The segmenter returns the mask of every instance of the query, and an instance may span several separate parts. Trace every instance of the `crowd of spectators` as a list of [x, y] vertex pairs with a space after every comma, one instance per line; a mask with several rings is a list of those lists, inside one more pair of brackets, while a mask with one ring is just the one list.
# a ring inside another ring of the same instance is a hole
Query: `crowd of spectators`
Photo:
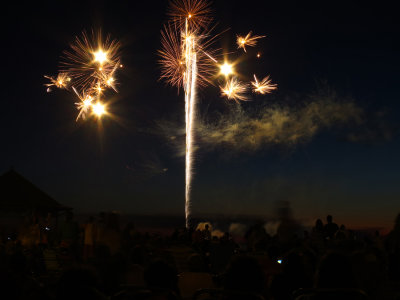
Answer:
[[132, 221], [120, 229], [118, 213], [102, 213], [96, 217], [91, 217], [81, 224], [75, 221], [72, 213], [68, 213], [54, 225], [51, 220], [39, 220], [33, 217], [26, 223], [17, 235], [3, 239], [0, 245], [0, 286], [3, 299], [212, 299], [269, 299], [273, 300], [298, 299], [400, 299], [400, 213], [396, 218], [394, 227], [387, 236], [382, 236], [378, 233], [361, 236], [356, 232], [334, 223], [332, 216], [327, 216], [326, 223], [318, 219], [312, 229], [299, 235], [294, 226], [282, 223], [274, 236], [269, 235], [261, 222], [249, 228], [239, 244], [228, 232], [215, 236], [207, 223], [203, 228], [177, 229], [169, 236], [139, 232]]

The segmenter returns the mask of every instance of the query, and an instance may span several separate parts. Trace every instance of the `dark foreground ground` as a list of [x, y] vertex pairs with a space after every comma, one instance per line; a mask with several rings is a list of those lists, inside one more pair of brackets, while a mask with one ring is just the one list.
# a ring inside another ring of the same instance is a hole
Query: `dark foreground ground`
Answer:
[[121, 219], [116, 213], [101, 214], [95, 218], [75, 218], [68, 214], [54, 225], [34, 217], [12, 236], [5, 236], [0, 246], [0, 289], [3, 299], [277, 299], [400, 299], [400, 214], [396, 220], [394, 228], [387, 236], [381, 236], [377, 233], [361, 234], [337, 225], [329, 219], [325, 222], [318, 220], [313, 228], [306, 230], [290, 219], [283, 219], [273, 226], [253, 220], [247, 224], [243, 221], [228, 225], [214, 220], [213, 225], [192, 220], [198, 227], [189, 230], [177, 227], [183, 222], [179, 217], [174, 221], [148, 216], [143, 219]]

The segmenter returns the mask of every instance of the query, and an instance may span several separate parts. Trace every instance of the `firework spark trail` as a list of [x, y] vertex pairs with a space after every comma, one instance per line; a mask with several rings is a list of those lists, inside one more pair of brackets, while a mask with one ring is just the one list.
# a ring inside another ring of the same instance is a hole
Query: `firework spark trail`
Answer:
[[256, 35], [252, 36], [252, 32], [250, 31], [245, 37], [241, 36], [237, 36], [237, 41], [238, 49], [242, 48], [244, 51], [245, 53], [246, 51], [246, 46], [253, 47], [257, 44], [257, 40], [266, 37], [264, 36], [258, 36]]
[[225, 85], [220, 87], [222, 96], [226, 96], [228, 99], [237, 101], [238, 102], [239, 100], [244, 101], [248, 100], [248, 96], [246, 95], [247, 89], [247, 85], [239, 81], [237, 78], [234, 77], [227, 81]]
[[[215, 27], [211, 26], [210, 3], [206, 0], [171, 0], [168, 14], [171, 18], [161, 32], [161, 41], [162, 47], [158, 52], [160, 57], [161, 73], [160, 78], [179, 89], [183, 87], [185, 95], [185, 115], [186, 137], [185, 166], [185, 209], [186, 227], [190, 227], [191, 203], [191, 185], [193, 174], [193, 165], [195, 113], [197, 101], [197, 88], [210, 83], [215, 76], [211, 76], [219, 66], [221, 72], [217, 75], [224, 75], [226, 84], [221, 87], [221, 95], [237, 102], [240, 100], [245, 101], [249, 99], [246, 93], [249, 89], [249, 85], [232, 76], [236, 74], [232, 63], [226, 61], [221, 65], [215, 57], [219, 57], [219, 49], [215, 49], [211, 46], [219, 35], [211, 34]], [[250, 31], [245, 37], [237, 37], [238, 48], [242, 48], [246, 52], [246, 46], [253, 47], [257, 44], [257, 40], [265, 36], [253, 36]], [[260, 82], [255, 78], [257, 86], [255, 91], [262, 94], [271, 91], [274, 87], [267, 78]]]
[[67, 73], [59, 73], [56, 78], [54, 78], [50, 76], [45, 75], [44, 77], [50, 80], [52, 82], [44, 85], [49, 88], [47, 88], [47, 92], [51, 92], [51, 87], [54, 86], [61, 89], [66, 89], [68, 84], [71, 80]]
[[209, 2], [201, 0], [171, 0], [169, 15], [172, 17], [172, 21], [165, 25], [161, 35], [162, 49], [159, 50], [161, 69], [161, 78], [166, 80], [170, 84], [178, 88], [183, 87], [185, 95], [185, 115], [186, 137], [185, 166], [185, 211], [186, 227], [190, 227], [191, 203], [190, 197], [193, 168], [194, 121], [197, 98], [196, 94], [198, 86], [204, 86], [210, 82], [210, 74], [215, 67], [217, 60], [213, 57], [217, 50], [210, 49], [210, 45], [214, 43], [215, 39], [210, 33], [213, 29], [208, 28], [211, 18], [209, 15]]
[[185, 29], [185, 62], [186, 66], [185, 83], [185, 109], [186, 131], [186, 146], [185, 169], [185, 211], [186, 227], [190, 227], [190, 210], [191, 206], [190, 195], [192, 176], [193, 137], [193, 125], [196, 101], [196, 89], [197, 67], [196, 42], [194, 37], [189, 33], [188, 20], [186, 20]]
[[254, 81], [252, 82], [251, 83], [253, 87], [253, 92], [258, 93], [263, 95], [267, 93], [271, 93], [272, 91], [277, 89], [277, 85], [272, 83], [269, 75], [260, 81], [257, 78], [255, 74], [254, 75]]

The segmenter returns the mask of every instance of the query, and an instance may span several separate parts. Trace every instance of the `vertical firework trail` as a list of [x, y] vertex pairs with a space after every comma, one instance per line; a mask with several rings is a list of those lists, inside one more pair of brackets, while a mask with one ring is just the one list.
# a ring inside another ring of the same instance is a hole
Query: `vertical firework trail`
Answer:
[[161, 32], [162, 36], [162, 49], [159, 50], [161, 69], [161, 78], [165, 79], [169, 84], [175, 86], [179, 89], [183, 87], [185, 98], [185, 120], [186, 132], [185, 167], [185, 212], [186, 228], [190, 227], [191, 215], [191, 186], [193, 170], [193, 162], [195, 121], [194, 123], [197, 100], [196, 96], [198, 85], [203, 86], [210, 82], [209, 76], [217, 62], [212, 56], [216, 51], [209, 48], [216, 38], [210, 36], [210, 31], [208, 27], [211, 21], [209, 2], [205, 0], [171, 0], [169, 14], [173, 18], [166, 24]]
[[197, 58], [195, 48], [196, 39], [189, 33], [188, 24], [188, 20], [186, 17], [185, 24], [185, 54], [184, 53], [186, 67], [185, 82], [184, 86], [185, 92], [185, 111], [186, 133], [186, 142], [185, 165], [185, 213], [186, 227], [190, 227], [190, 210], [191, 206], [190, 199], [190, 195], [192, 175], [193, 137], [193, 126], [196, 102], [196, 88], [197, 66]]
[[[212, 35], [213, 26], [211, 26], [212, 18], [210, 14], [210, 2], [206, 0], [171, 0], [169, 14], [172, 18], [164, 27], [161, 33], [162, 48], [159, 52], [161, 69], [161, 78], [179, 89], [183, 87], [185, 95], [185, 114], [186, 136], [185, 163], [185, 211], [186, 227], [189, 228], [191, 224], [191, 185], [193, 174], [195, 119], [197, 99], [196, 94], [198, 86], [206, 86], [216, 76], [209, 76], [215, 72], [215, 67], [219, 67], [221, 72], [217, 75], [223, 75], [225, 79], [225, 85], [220, 87], [222, 96], [237, 102], [249, 100], [247, 94], [248, 84], [242, 83], [237, 77], [232, 65], [226, 59], [223, 64], [218, 63], [215, 57], [219, 57], [219, 49], [211, 48], [218, 35]], [[260, 82], [254, 74], [253, 92], [261, 94], [269, 93], [276, 88], [268, 76]], [[253, 47], [257, 44], [257, 40], [265, 36], [253, 36], [250, 31], [245, 37], [237, 36], [238, 48], [242, 48], [246, 52], [246, 46]]]

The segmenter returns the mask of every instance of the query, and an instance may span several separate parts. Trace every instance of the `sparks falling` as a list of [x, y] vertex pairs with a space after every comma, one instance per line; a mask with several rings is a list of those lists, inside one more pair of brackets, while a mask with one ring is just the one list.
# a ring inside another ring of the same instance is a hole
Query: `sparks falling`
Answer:
[[269, 75], [264, 78], [263, 80], [259, 81], [258, 80], [255, 74], [254, 76], [254, 81], [252, 82], [251, 83], [253, 87], [253, 91], [256, 93], [262, 94], [271, 93], [272, 91], [277, 89], [277, 85], [272, 83]]
[[228, 99], [237, 101], [238, 102], [239, 100], [244, 101], [248, 100], [248, 96], [246, 95], [247, 89], [248, 89], [247, 84], [241, 82], [236, 78], [234, 77], [232, 78], [226, 82], [225, 86], [220, 86], [222, 96], [226, 96]]
[[195, 36], [189, 32], [189, 16], [186, 20], [185, 29], [186, 36], [183, 49], [184, 53], [186, 69], [185, 72], [184, 88], [185, 92], [185, 105], [186, 127], [186, 157], [185, 161], [186, 173], [185, 178], [186, 182], [185, 193], [185, 200], [186, 227], [190, 227], [190, 193], [192, 177], [192, 166], [193, 144], [193, 125], [196, 101], [196, 90], [197, 68], [196, 41]]
[[196, 95], [198, 85], [203, 86], [210, 82], [210, 73], [217, 65], [217, 61], [214, 57], [215, 51], [210, 47], [215, 40], [215, 36], [211, 36], [209, 26], [211, 21], [210, 12], [210, 6], [207, 1], [199, 0], [172, 0], [169, 11], [172, 20], [166, 25], [161, 33], [162, 48], [159, 52], [161, 69], [161, 78], [173, 86], [175, 86], [179, 89], [183, 87], [185, 95], [186, 150], [185, 161], [185, 207], [186, 227], [190, 227], [191, 204], [190, 197], [193, 165], [194, 121], [197, 99]]
[[54, 86], [61, 89], [66, 89], [68, 84], [71, 80], [67, 73], [59, 73], [56, 78], [50, 77], [52, 76], [47, 76], [45, 75], [44, 77], [50, 80], [50, 83], [45, 84], [46, 87], [47, 85], [47, 92], [51, 92], [51, 87]]
[[77, 121], [81, 116], [83, 120], [84, 119], [85, 119], [88, 113], [93, 107], [93, 103], [94, 97], [89, 94], [82, 94], [81, 96], [73, 86], [73, 90], [78, 97], [80, 101], [75, 103], [76, 106], [79, 111], [78, 115], [76, 119]]
[[[226, 61], [222, 65], [217, 62], [218, 50], [211, 48], [217, 36], [211, 34], [210, 26], [212, 19], [210, 15], [210, 4], [205, 0], [171, 0], [168, 14], [171, 18], [170, 22], [166, 24], [161, 32], [161, 41], [162, 47], [159, 51], [161, 71], [161, 78], [169, 84], [179, 89], [183, 87], [185, 99], [186, 145], [185, 165], [186, 169], [185, 178], [185, 207], [186, 227], [190, 227], [191, 203], [190, 196], [193, 166], [194, 122], [197, 100], [197, 87], [206, 85], [216, 78], [217, 72], [224, 77], [225, 84], [220, 87], [222, 96], [237, 102], [249, 100], [248, 95], [248, 84], [240, 81], [235, 77], [236, 73], [232, 64]], [[246, 53], [246, 46], [253, 47], [257, 44], [257, 40], [265, 36], [253, 36], [250, 31], [245, 37], [237, 36], [238, 48], [242, 48]], [[255, 77], [258, 87], [257, 92], [264, 93], [274, 88], [266, 78], [260, 84]]]
[[[85, 32], [83, 32], [81, 37], [77, 36], [74, 41], [70, 46], [70, 50], [64, 51], [61, 63], [61, 69], [68, 74], [72, 79], [76, 88], [80, 91], [89, 89], [98, 84], [100, 78], [108, 77], [120, 63], [120, 44], [117, 40], [113, 40], [108, 36], [104, 40], [100, 31], [96, 32], [92, 32], [90, 36]], [[105, 84], [101, 81], [100, 79], [101, 84]]]
[[257, 40], [266, 37], [264, 36], [258, 36], [256, 35], [252, 36], [252, 32], [251, 31], [245, 36], [237, 36], [237, 43], [238, 49], [242, 48], [244, 51], [245, 53], [246, 51], [246, 46], [253, 47], [257, 44]]
[[101, 99], [106, 90], [110, 88], [116, 92], [117, 81], [115, 77], [116, 71], [122, 67], [119, 54], [120, 50], [120, 43], [115, 40], [111, 40], [109, 36], [103, 40], [101, 31], [95, 32], [93, 30], [91, 35], [87, 35], [84, 31], [81, 37], [76, 37], [69, 50], [65, 51], [61, 63], [61, 71], [55, 80], [54, 77], [44, 76], [52, 82], [45, 84], [49, 91], [52, 86], [59, 88], [67, 89], [71, 88], [80, 101], [75, 103], [79, 112], [76, 120], [84, 119], [90, 114], [99, 118], [107, 113], [106, 106]]

